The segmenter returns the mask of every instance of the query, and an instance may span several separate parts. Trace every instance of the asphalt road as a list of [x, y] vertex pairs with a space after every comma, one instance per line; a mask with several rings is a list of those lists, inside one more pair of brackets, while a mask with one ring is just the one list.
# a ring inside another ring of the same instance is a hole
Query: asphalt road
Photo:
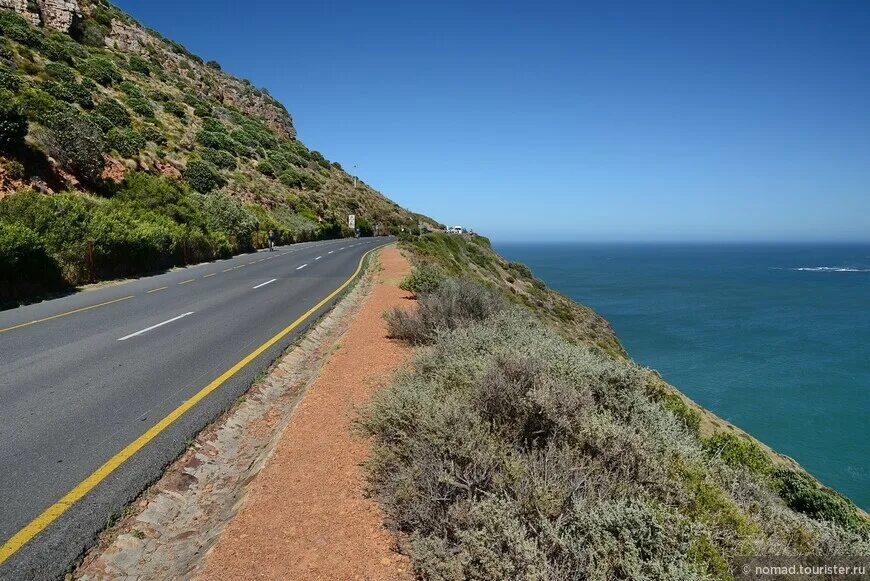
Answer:
[[[0, 579], [52, 579], [61, 576], [108, 521], [162, 473], [163, 468], [183, 451], [188, 440], [248, 388], [256, 374], [268, 366], [307, 326], [332, 304], [332, 300], [309, 315], [304, 322], [243, 365], [237, 365], [340, 287], [355, 271], [364, 252], [392, 240], [372, 238], [305, 243], [209, 263], [14, 309], [0, 312], [0, 548]], [[156, 435], [154, 426], [222, 377], [226, 379]], [[139, 446], [129, 458], [123, 458], [132, 445]]]

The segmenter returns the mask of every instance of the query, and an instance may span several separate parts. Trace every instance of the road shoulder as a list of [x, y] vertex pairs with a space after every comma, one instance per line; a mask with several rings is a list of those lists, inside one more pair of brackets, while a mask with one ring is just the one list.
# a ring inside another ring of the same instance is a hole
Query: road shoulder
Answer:
[[367, 275], [342, 302], [277, 363], [237, 406], [191, 443], [191, 448], [130, 508], [130, 514], [107, 533], [74, 574], [79, 579], [104, 579], [124, 577], [161, 578], [200, 576], [205, 579], [270, 578], [405, 578], [408, 561], [393, 552], [393, 539], [383, 525], [377, 504], [363, 496], [363, 478], [359, 467], [369, 447], [351, 432], [353, 408], [365, 402], [411, 354], [407, 348], [388, 340], [381, 315], [386, 308], [407, 302], [395, 283], [410, 267], [394, 246], [381, 250], [381, 270]]

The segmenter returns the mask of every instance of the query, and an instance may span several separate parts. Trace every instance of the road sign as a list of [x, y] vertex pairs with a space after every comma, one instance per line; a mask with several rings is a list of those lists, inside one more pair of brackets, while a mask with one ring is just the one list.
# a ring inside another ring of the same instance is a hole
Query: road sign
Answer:
[[348, 217], [348, 225], [351, 230], [355, 230], [355, 215], [353, 214], [349, 214]]

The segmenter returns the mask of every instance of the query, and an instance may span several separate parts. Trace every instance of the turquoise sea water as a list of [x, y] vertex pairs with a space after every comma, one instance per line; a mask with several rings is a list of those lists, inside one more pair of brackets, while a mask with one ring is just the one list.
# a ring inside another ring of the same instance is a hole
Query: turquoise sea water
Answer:
[[827, 245], [495, 244], [506, 258], [527, 264], [540, 279], [566, 295], [593, 308], [609, 320], [634, 360], [660, 371], [665, 378], [697, 402], [749, 432], [782, 453], [793, 457], [823, 482], [843, 492], [864, 508], [870, 510], [870, 245]]

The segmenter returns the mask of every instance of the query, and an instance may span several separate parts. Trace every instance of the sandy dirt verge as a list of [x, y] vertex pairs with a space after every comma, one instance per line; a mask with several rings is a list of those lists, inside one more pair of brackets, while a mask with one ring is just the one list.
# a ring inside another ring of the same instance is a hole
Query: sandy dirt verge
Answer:
[[410, 349], [388, 338], [382, 313], [390, 307], [408, 305], [407, 296], [395, 283], [410, 270], [407, 262], [395, 247], [389, 247], [381, 254], [381, 264], [372, 293], [360, 309], [340, 343], [297, 408], [281, 438], [271, 459], [250, 484], [247, 500], [208, 555], [199, 580], [275, 579], [304, 580], [323, 579], [410, 579], [408, 559], [394, 552], [395, 540], [385, 527], [377, 503], [363, 495], [362, 464], [370, 445], [351, 430], [356, 407], [367, 402], [373, 393], [388, 381], [393, 371], [409, 360]]

